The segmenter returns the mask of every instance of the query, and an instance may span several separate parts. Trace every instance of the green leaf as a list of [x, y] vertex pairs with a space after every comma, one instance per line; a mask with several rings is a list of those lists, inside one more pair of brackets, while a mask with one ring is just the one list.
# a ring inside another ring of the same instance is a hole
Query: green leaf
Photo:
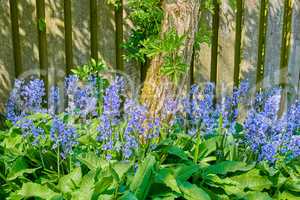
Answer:
[[170, 154], [174, 155], [184, 160], [188, 160], [188, 157], [186, 153], [181, 149], [175, 146], [168, 146], [164, 148], [163, 147], [163, 151]]
[[281, 200], [300, 200], [300, 194], [299, 196], [295, 196], [295, 195], [290, 193], [286, 191], [285, 191], [281, 193], [280, 193], [276, 199]]
[[177, 180], [181, 181], [185, 181], [189, 179], [192, 175], [200, 170], [200, 167], [199, 166], [194, 164], [188, 165], [180, 164], [182, 165], [180, 165], [175, 168], [174, 169], [174, 174]]
[[46, 31], [46, 23], [45, 19], [40, 18], [38, 21], [38, 27], [39, 31], [44, 32]]
[[130, 185], [130, 189], [135, 195], [139, 200], [143, 200], [146, 199], [148, 193], [152, 182], [153, 174], [154, 167], [156, 163], [155, 157], [151, 155], [150, 155], [145, 158], [145, 159], [140, 165]]
[[80, 188], [72, 193], [72, 200], [82, 200], [91, 199], [93, 195], [94, 191], [94, 185], [95, 171], [89, 171], [82, 179], [81, 183], [80, 184]]
[[247, 200], [272, 200], [272, 199], [267, 193], [259, 192], [248, 192], [243, 198]]
[[58, 188], [64, 193], [72, 192], [74, 190], [78, 187], [79, 187], [80, 183], [82, 179], [82, 177], [81, 168], [77, 167], [79, 168], [76, 168], [68, 174], [60, 178], [58, 184]]
[[29, 183], [24, 183], [21, 189], [21, 190], [18, 191], [18, 194], [24, 198], [37, 197], [44, 199], [51, 200], [49, 199], [59, 198], [60, 196], [59, 194], [53, 191], [46, 186], [45, 186], [35, 183], [27, 182]]
[[[85, 165], [91, 170], [96, 170], [96, 169], [101, 167], [102, 165], [103, 167], [104, 162], [100, 160], [98, 156], [94, 153], [90, 152], [86, 154], [85, 154], [77, 159], [79, 160], [79, 161]], [[104, 165], [107, 166], [108, 166], [108, 162]]]
[[159, 183], [163, 183], [168, 187], [172, 189], [174, 191], [178, 193], [182, 193], [181, 192], [177, 184], [176, 178], [175, 177], [172, 173], [172, 170], [168, 169], [164, 168], [166, 169], [161, 169], [157, 174], [156, 172], [155, 180], [156, 178], [155, 182]]
[[111, 176], [107, 176], [109, 177], [101, 177], [99, 181], [95, 184], [95, 190], [94, 190], [95, 192], [100, 194], [107, 190], [109, 187], [113, 182], [113, 177]]
[[132, 193], [128, 191], [124, 193], [125, 194], [121, 196], [119, 200], [138, 200], [136, 196]]
[[182, 192], [184, 198], [188, 200], [209, 200], [211, 199], [209, 195], [201, 188], [197, 186], [194, 184], [188, 183], [190, 182], [184, 181], [186, 182], [180, 182], [178, 183], [179, 187]]
[[118, 175], [118, 176], [121, 180], [123, 177], [128, 171], [132, 166], [132, 163], [126, 161], [122, 161], [120, 162], [116, 162], [112, 164], [112, 167]]
[[7, 180], [11, 181], [21, 176], [23, 176], [24, 173], [34, 173], [38, 168], [28, 168], [28, 163], [27, 165], [26, 161], [24, 157], [19, 157], [13, 164], [7, 176]]
[[271, 185], [272, 187], [272, 182], [265, 176], [260, 175], [259, 170], [255, 169], [252, 170], [246, 173], [236, 176], [231, 177], [231, 179], [239, 183], [239, 187], [245, 189], [250, 189], [256, 191], [261, 191], [265, 189], [270, 189]]
[[298, 192], [300, 192], [300, 182], [299, 178], [289, 178], [288, 182], [287, 180], [286, 183], [284, 185], [285, 188], [291, 191]]
[[225, 175], [230, 172], [244, 171], [248, 171], [252, 169], [255, 165], [253, 164], [249, 165], [243, 162], [235, 161], [224, 161], [217, 164], [213, 165], [210, 166], [205, 169], [204, 168], [204, 173], [207, 174], [218, 174]]

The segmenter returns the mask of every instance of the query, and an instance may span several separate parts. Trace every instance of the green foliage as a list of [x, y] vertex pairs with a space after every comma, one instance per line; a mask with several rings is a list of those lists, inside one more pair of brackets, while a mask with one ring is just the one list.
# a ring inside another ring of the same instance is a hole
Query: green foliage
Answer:
[[106, 0], [106, 2], [108, 5], [112, 5], [113, 6], [117, 9], [119, 9], [121, 4], [121, 0]]
[[77, 66], [76, 68], [71, 70], [72, 73], [76, 75], [82, 80], [86, 81], [92, 76], [98, 77], [100, 73], [102, 73], [106, 70], [108, 69], [107, 65], [101, 60], [96, 61], [95, 59], [91, 59], [89, 63], [88, 61], [88, 64], [85, 64], [81, 66]]
[[[113, 160], [109, 161], [98, 155], [91, 147], [93, 143], [92, 141], [82, 144], [80, 148], [74, 151], [73, 162], [69, 163], [68, 159], [61, 161], [62, 175], [57, 177], [55, 155], [47, 142], [42, 144], [43, 151], [19, 137], [20, 133], [18, 128], [12, 126], [11, 129], [4, 132], [5, 137], [0, 137], [0, 148], [1, 152], [0, 161], [0, 195], [1, 199], [26, 199], [30, 198], [47, 199], [73, 199], [77, 200], [92, 199], [119, 199], [123, 200], [130, 199], [189, 199], [193, 200], [200, 199], [285, 199], [292, 200], [300, 198], [300, 162], [296, 160], [290, 163], [282, 163], [276, 166], [270, 166], [265, 163], [256, 164], [254, 159], [247, 162], [236, 160], [228, 160], [217, 162], [218, 143], [223, 140], [221, 135], [216, 135], [207, 139], [203, 138], [199, 144], [193, 137], [184, 137], [183, 131], [171, 132], [165, 139], [161, 141], [155, 150], [140, 160], [124, 161]], [[231, 141], [222, 149], [230, 155], [233, 153], [232, 142], [230, 138], [224, 141]], [[199, 145], [199, 154], [196, 164], [194, 160], [195, 145]], [[34, 119], [47, 119], [45, 115], [29, 116]], [[43, 158], [45, 165], [41, 164]], [[243, 146], [239, 146], [241, 151]]]
[[39, 19], [38, 20], [38, 28], [40, 32], [45, 32], [46, 30], [46, 23], [45, 19], [41, 18]]
[[134, 23], [134, 27], [130, 36], [126, 43], [123, 46], [126, 51], [125, 60], [135, 60], [141, 62], [145, 62], [145, 57], [146, 55], [139, 50], [144, 47], [142, 44], [145, 39], [152, 37], [158, 37], [161, 29], [161, 24], [163, 17], [163, 12], [160, 4], [160, 0], [129, 0], [128, 3], [129, 10], [129, 14], [128, 18]]
[[181, 75], [185, 73], [187, 69], [187, 65], [183, 61], [180, 50], [184, 42], [185, 38], [184, 36], [179, 36], [176, 31], [173, 29], [163, 34], [162, 38], [153, 37], [147, 39], [142, 42], [144, 48], [139, 51], [151, 58], [158, 55], [162, 55], [163, 64], [160, 69], [161, 74], [169, 77], [177, 84], [181, 76]]

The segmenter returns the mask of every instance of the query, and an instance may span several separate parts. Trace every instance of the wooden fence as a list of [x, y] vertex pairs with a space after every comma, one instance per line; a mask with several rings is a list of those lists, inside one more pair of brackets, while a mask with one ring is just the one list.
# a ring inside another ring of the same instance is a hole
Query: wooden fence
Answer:
[[[140, 78], [140, 66], [135, 63], [125, 63], [122, 58], [123, 51], [120, 45], [128, 36], [133, 25], [127, 17], [127, 4], [124, 0], [122, 10], [117, 10], [106, 4], [105, 0], [0, 0], [0, 110], [3, 109], [7, 96], [12, 84], [13, 80], [24, 72], [34, 69], [42, 71], [41, 76], [51, 84], [59, 78], [56, 74], [63, 72], [69, 72], [72, 66], [86, 63], [90, 57], [97, 58], [101, 57], [110, 67], [126, 71], [134, 77], [137, 83]], [[231, 85], [237, 84], [241, 78], [246, 78], [259, 87], [277, 84], [285, 85], [289, 84], [293, 86], [293, 94], [299, 94], [300, 64], [300, 2], [296, 0], [236, 0], [234, 6], [230, 5], [235, 1], [223, 0], [214, 0], [214, 13], [203, 11], [201, 15], [201, 23], [208, 28], [211, 33], [211, 46], [205, 43], [201, 44], [199, 49], [194, 52], [195, 56], [193, 71], [193, 81], [200, 82], [209, 80], [215, 82], [220, 86], [225, 83]]]

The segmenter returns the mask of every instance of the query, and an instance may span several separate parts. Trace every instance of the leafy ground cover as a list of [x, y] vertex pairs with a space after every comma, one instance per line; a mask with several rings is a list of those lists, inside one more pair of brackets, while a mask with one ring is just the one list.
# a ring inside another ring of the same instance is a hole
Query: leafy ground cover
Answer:
[[[44, 83], [38, 79], [16, 81], [8, 102], [5, 126], [0, 133], [0, 199], [118, 199], [122, 200], [165, 199], [213, 200], [218, 199], [292, 199], [300, 199], [300, 164], [299, 160], [300, 148], [299, 132], [300, 128], [300, 102], [296, 101], [288, 107], [287, 113], [282, 116], [278, 115], [280, 104], [280, 88], [274, 88], [258, 93], [252, 102], [247, 95], [248, 87], [247, 83], [241, 83], [240, 88], [235, 88], [232, 95], [225, 98], [219, 103], [214, 102], [214, 84], [207, 83], [202, 89], [195, 84], [187, 96], [176, 100], [170, 99], [165, 102], [164, 109], [158, 114], [150, 114], [145, 106], [126, 95], [126, 83], [121, 77], [117, 77], [110, 83], [104, 78], [95, 76], [94, 71], [83, 67], [73, 75], [66, 78], [64, 88], [53, 87], [46, 102]], [[98, 64], [97, 71], [103, 66]], [[242, 113], [244, 118], [239, 117]]]

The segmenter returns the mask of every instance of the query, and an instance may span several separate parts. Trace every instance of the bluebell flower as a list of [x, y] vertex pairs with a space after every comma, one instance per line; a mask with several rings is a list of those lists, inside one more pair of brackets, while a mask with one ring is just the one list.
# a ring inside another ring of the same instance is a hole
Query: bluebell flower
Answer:
[[34, 79], [27, 82], [26, 82], [22, 80], [16, 80], [15, 83], [14, 87], [10, 94], [10, 96], [8, 100], [6, 108], [7, 108], [7, 118], [13, 122], [14, 123], [23, 118], [24, 116], [38, 112], [44, 112], [44, 110], [42, 106], [44, 102], [45, 90], [43, 81], [38, 79]]
[[65, 124], [63, 121], [55, 117], [52, 122], [52, 125], [50, 131], [50, 138], [53, 143], [52, 147], [53, 149], [60, 148], [60, 153], [63, 158], [67, 158], [65, 157], [72, 152], [73, 147], [77, 145], [78, 144], [77, 137], [78, 139], [78, 134], [76, 133], [76, 129], [70, 125]]
[[23, 118], [17, 122], [16, 125], [18, 127], [21, 129], [22, 135], [25, 138], [31, 140], [31, 136], [33, 139], [32, 145], [38, 145], [40, 141], [40, 139], [45, 139], [45, 130], [40, 127], [36, 126], [32, 120], [24, 118]]

